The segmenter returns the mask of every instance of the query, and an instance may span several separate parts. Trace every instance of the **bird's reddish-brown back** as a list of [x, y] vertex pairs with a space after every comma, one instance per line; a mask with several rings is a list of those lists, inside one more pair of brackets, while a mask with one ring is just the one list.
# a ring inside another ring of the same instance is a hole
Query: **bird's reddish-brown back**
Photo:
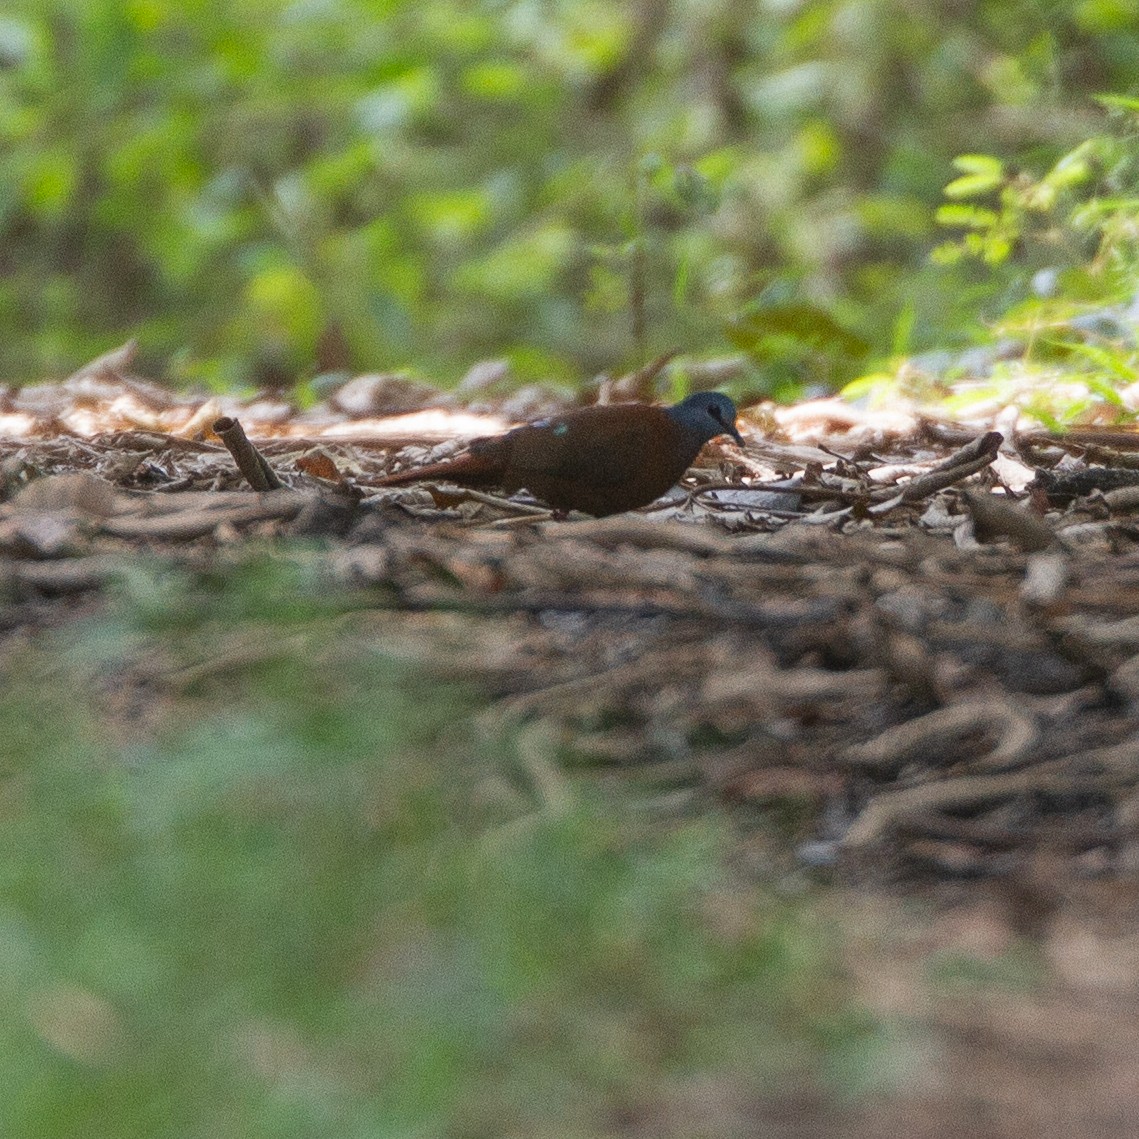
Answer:
[[735, 427], [735, 407], [727, 397], [714, 393], [697, 393], [670, 409], [636, 403], [583, 408], [519, 427], [501, 435], [473, 440], [464, 455], [380, 479], [377, 485], [398, 486], [426, 479], [446, 479], [471, 487], [499, 486], [508, 492], [526, 489], [559, 511], [579, 510], [599, 517], [638, 508], [661, 496], [679, 480], [707, 440], [724, 433], [740, 439]]

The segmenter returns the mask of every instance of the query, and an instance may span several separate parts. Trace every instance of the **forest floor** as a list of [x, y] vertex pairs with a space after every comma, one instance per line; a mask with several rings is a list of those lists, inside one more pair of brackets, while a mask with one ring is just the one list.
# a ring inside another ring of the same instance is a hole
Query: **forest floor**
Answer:
[[[843, 961], [867, 1009], [915, 1025], [913, 1069], [900, 1085], [842, 1107], [825, 1097], [760, 1101], [743, 1089], [711, 1086], [624, 1122], [622, 1133], [644, 1135], [1107, 1137], [1139, 1135], [1139, 488], [1139, 435], [1101, 430], [1052, 435], [857, 413], [834, 402], [742, 413], [745, 446], [711, 444], [682, 486], [653, 508], [609, 519], [552, 520], [539, 504], [450, 488], [374, 489], [369, 484], [396, 464], [439, 458], [456, 450], [455, 437], [496, 431], [517, 413], [510, 407], [419, 409], [401, 381], [375, 382], [363, 404], [341, 401], [299, 416], [281, 400], [185, 401], [104, 365], [61, 384], [17, 390], [0, 403], [0, 642], [12, 646], [98, 610], [104, 591], [140, 561], [217, 575], [268, 549], [352, 596], [334, 630], [479, 690], [488, 731], [515, 732], [522, 760], [542, 794], [556, 799], [570, 783], [622, 786], [656, 815], [725, 811], [736, 829], [740, 869], [784, 890], [819, 890], [842, 930]], [[141, 658], [104, 701], [125, 735], [137, 729], [159, 671], [177, 688], [279, 648], [263, 631], [223, 626], [201, 641], [196, 661]], [[211, 428], [236, 417], [285, 486], [255, 494]]]

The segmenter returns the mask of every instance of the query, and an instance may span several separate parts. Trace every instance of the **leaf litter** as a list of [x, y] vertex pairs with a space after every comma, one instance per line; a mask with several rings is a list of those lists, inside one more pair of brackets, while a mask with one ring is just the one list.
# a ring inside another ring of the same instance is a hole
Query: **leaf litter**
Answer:
[[[823, 874], [841, 883], [930, 892], [971, 915], [969, 938], [991, 918], [1002, 936], [1039, 935], [1089, 1018], [1089, 994], [1139, 1010], [1133, 974], [1103, 977], [1087, 938], [1117, 961], [1134, 957], [1139, 838], [1139, 433], [1087, 430], [1057, 436], [1002, 418], [1003, 432], [897, 414], [890, 420], [831, 402], [741, 412], [746, 447], [712, 444], [676, 490], [644, 510], [614, 518], [553, 520], [540, 503], [439, 485], [381, 491], [370, 484], [390, 471], [452, 455], [469, 436], [501, 430], [514, 418], [509, 406], [465, 408], [458, 399], [398, 386], [397, 415], [383, 415], [386, 378], [303, 413], [270, 394], [247, 400], [179, 397], [126, 373], [130, 357], [110, 355], [63, 383], [0, 393], [0, 574], [5, 585], [5, 637], [67, 618], [142, 555], [194, 567], [230, 565], [250, 542], [274, 542], [282, 555], [306, 559], [355, 598], [346, 629], [486, 692], [479, 728], [490, 736], [514, 731], [534, 779], [556, 800], [571, 779], [633, 786], [647, 810], [665, 817], [720, 806], [739, 820], [742, 862], [786, 875]], [[258, 633], [231, 629], [195, 663], [176, 662], [152, 683], [172, 690], [265, 650]], [[253, 492], [219, 436], [237, 427], [280, 489]], [[962, 1074], [1013, 1032], [990, 1010], [973, 1009], [968, 1032], [984, 1020], [990, 1043], [950, 1052]], [[1054, 1134], [1023, 1111], [994, 1135]], [[1075, 1016], [1070, 996], [1040, 997], [1040, 1008]], [[931, 1119], [950, 1107], [929, 1092]], [[1115, 1096], [1119, 1111], [1134, 1111], [1131, 1096]]]

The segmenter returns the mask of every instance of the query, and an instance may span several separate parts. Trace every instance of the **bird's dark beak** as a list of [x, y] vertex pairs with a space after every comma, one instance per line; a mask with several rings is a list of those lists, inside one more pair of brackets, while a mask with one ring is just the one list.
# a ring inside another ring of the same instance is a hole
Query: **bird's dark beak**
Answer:
[[732, 437], [737, 444], [742, 447], [743, 445], [743, 440], [734, 424], [724, 424], [725, 433]]

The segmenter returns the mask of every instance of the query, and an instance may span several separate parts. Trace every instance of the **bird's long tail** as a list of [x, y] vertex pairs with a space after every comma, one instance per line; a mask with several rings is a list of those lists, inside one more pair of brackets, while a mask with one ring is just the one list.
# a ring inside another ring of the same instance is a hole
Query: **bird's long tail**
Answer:
[[454, 458], [390, 474], [373, 481], [370, 485], [385, 487], [399, 487], [430, 480], [448, 480], [464, 486], [474, 487], [485, 485], [494, 485], [503, 472], [503, 464], [497, 457], [467, 453]]

